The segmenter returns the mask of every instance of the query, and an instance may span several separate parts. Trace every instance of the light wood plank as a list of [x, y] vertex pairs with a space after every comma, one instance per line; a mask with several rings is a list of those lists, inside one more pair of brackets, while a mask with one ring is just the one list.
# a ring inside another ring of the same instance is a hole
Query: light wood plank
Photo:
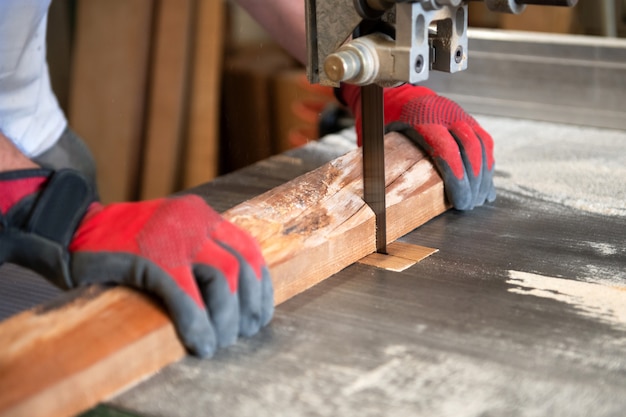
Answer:
[[164, 311], [147, 297], [127, 288], [117, 288], [106, 292], [95, 287], [77, 293], [73, 301], [45, 310], [28, 311], [4, 322], [0, 326], [0, 417], [72, 416], [92, 406], [129, 385], [149, 375], [185, 354], [184, 348], [178, 341], [173, 327]]
[[149, 0], [91, 0], [77, 2], [77, 21], [69, 115], [70, 125], [86, 142], [94, 154], [98, 172], [100, 196], [104, 202], [123, 201], [136, 198], [139, 169], [139, 155], [144, 125], [145, 100], [151, 31], [153, 2]]
[[190, 92], [188, 134], [184, 156], [183, 171], [183, 188], [189, 188], [210, 180], [219, 174], [219, 117], [220, 85], [222, 64], [224, 24], [225, 9], [223, 0], [198, 0], [196, 10], [196, 15], [193, 58]]
[[194, 5], [195, 0], [162, 0], [157, 3], [151, 78], [149, 89], [148, 109], [142, 171], [140, 199], [149, 199], [163, 197], [177, 191], [181, 161], [183, 133], [183, 125], [186, 115], [186, 86], [188, 78]]

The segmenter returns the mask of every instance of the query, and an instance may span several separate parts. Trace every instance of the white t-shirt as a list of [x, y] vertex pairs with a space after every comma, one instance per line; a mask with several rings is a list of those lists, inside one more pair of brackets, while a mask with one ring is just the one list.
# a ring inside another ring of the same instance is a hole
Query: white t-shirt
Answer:
[[59, 106], [51, 87], [46, 59], [46, 31], [48, 10], [51, 0], [0, 0], [0, 129], [27, 157], [36, 157], [54, 145], [67, 125], [66, 118]]

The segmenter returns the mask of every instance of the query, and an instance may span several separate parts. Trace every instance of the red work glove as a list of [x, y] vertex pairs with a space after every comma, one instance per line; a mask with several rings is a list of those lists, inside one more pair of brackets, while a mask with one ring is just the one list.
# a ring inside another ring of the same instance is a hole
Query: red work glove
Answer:
[[[494, 160], [493, 155], [493, 141], [490, 135], [468, 114], [456, 103], [439, 95], [425, 87], [406, 84], [402, 86], [384, 89], [384, 115], [386, 131], [396, 131], [405, 135], [414, 143], [429, 154], [443, 179], [447, 198], [457, 210], [467, 210], [495, 200], [495, 189], [493, 183]], [[344, 84], [339, 93], [354, 115], [360, 146], [361, 136], [361, 110], [360, 87]]]
[[269, 322], [273, 313], [273, 292], [270, 278], [258, 245], [252, 237], [225, 220], [199, 197], [191, 195], [136, 203], [122, 203], [105, 206], [93, 201], [92, 192], [78, 173], [68, 170], [53, 171], [36, 169], [0, 173], [0, 262], [12, 262], [33, 269], [60, 287], [69, 288], [96, 283], [111, 283], [127, 285], [146, 291], [158, 297], [165, 305], [185, 346], [200, 357], [209, 356], [219, 347], [232, 344], [238, 335], [251, 336]]

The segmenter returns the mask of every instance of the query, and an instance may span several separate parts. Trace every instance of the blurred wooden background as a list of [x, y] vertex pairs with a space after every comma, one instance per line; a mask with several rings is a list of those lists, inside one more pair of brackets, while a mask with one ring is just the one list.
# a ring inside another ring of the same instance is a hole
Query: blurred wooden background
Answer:
[[[105, 202], [155, 198], [208, 181], [214, 177], [318, 138], [317, 124], [321, 109], [334, 100], [329, 89], [310, 85], [305, 79], [304, 68], [273, 43], [251, 18], [230, 2], [221, 0], [54, 0], [50, 10], [48, 30], [48, 59], [54, 88], [72, 126], [91, 148], [97, 161], [100, 195]], [[603, 34], [602, 17], [596, 0], [581, 0], [576, 9], [529, 7], [524, 14], [517, 16], [494, 14], [478, 2], [470, 3], [470, 26], [566, 33]], [[620, 36], [626, 35], [624, 0], [615, 2], [614, 16]]]

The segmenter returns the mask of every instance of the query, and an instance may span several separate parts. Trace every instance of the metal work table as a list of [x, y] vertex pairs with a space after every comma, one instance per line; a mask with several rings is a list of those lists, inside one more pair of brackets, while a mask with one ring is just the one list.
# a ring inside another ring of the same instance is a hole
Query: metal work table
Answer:
[[[186, 359], [170, 366], [138, 386], [111, 400], [110, 405], [143, 415], [158, 416], [234, 415], [241, 416], [345, 415], [386, 416], [429, 415], [538, 415], [599, 416], [622, 415], [626, 406], [626, 183], [626, 132], [488, 117], [478, 118], [496, 137], [498, 168], [496, 179], [499, 195], [496, 203], [465, 213], [450, 211], [405, 236], [403, 241], [438, 248], [439, 252], [400, 274], [358, 264], [349, 267], [310, 290], [280, 305], [270, 326], [255, 337], [220, 352], [211, 360]], [[291, 154], [275, 158], [216, 181], [198, 190], [221, 210], [312, 167], [308, 163], [328, 149], [321, 144]], [[558, 194], [572, 186], [580, 190], [569, 200]]]

